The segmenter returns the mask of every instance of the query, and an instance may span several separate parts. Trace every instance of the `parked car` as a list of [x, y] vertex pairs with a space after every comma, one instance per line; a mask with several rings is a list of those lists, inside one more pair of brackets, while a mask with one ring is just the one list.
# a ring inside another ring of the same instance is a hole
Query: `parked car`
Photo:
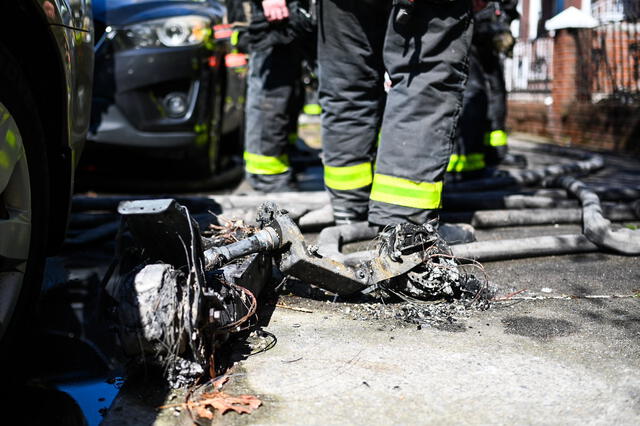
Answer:
[[239, 153], [242, 146], [242, 105], [244, 97], [246, 66], [246, 55], [233, 51], [229, 42], [232, 32], [228, 26], [221, 27], [226, 9], [216, 0], [93, 0], [97, 44], [92, 120], [88, 140], [88, 150], [120, 150], [123, 156], [135, 152], [136, 156], [161, 157], [183, 160], [193, 172], [206, 176], [220, 172], [231, 155]]
[[57, 251], [64, 238], [73, 186], [74, 172], [89, 124], [93, 69], [93, 28], [91, 11], [86, 0], [0, 0], [0, 241], [0, 352], [7, 353], [8, 340], [16, 335], [22, 318], [34, 304], [41, 286], [45, 255]]

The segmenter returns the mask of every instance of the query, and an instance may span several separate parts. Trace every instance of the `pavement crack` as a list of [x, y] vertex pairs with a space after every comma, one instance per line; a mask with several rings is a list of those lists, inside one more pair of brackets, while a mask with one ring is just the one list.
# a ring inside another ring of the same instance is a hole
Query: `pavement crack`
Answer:
[[583, 295], [579, 296], [575, 295], [563, 295], [547, 296], [538, 296], [534, 295], [530, 296], [522, 296], [514, 297], [506, 299], [498, 300], [493, 301], [493, 303], [501, 303], [513, 301], [528, 301], [551, 300], [568, 300], [603, 299], [627, 299], [638, 298], [638, 294], [623, 294], [601, 295]]

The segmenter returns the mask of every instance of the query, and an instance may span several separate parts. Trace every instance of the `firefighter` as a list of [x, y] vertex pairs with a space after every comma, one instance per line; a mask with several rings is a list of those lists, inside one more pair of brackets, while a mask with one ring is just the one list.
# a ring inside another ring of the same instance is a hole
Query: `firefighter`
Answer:
[[499, 2], [492, 2], [493, 7], [488, 8], [492, 19], [483, 18], [487, 40], [483, 41], [482, 55], [483, 61], [483, 69], [488, 87], [488, 131], [484, 138], [486, 160], [487, 166], [494, 166], [499, 164], [510, 165], [526, 166], [526, 157], [519, 155], [508, 154], [508, 137], [506, 132], [507, 96], [504, 73], [504, 57], [511, 57], [515, 41], [510, 29], [511, 22], [519, 17], [517, 10], [518, 0], [503, 0]]
[[[341, 224], [364, 220], [379, 226], [403, 223], [423, 224], [436, 217], [441, 204], [443, 181], [461, 108], [462, 93], [467, 76], [467, 57], [472, 33], [469, 0], [321, 0], [318, 24], [319, 99], [322, 110], [322, 130], [325, 185], [330, 193], [336, 223]], [[384, 91], [384, 71], [389, 75], [391, 86], [386, 97]]]
[[505, 0], [502, 5], [498, 2], [487, 2], [483, 0], [473, 0], [475, 22], [473, 40], [469, 56], [469, 77], [463, 98], [463, 109], [456, 138], [456, 143], [447, 169], [452, 180], [461, 180], [492, 176], [497, 172], [487, 166], [495, 166], [507, 160], [515, 164], [521, 164], [522, 160], [513, 156], [507, 156], [507, 135], [505, 128], [507, 105], [502, 56], [510, 53], [515, 43], [509, 28], [510, 22], [519, 16], [516, 10], [517, 0]]
[[255, 190], [266, 192], [290, 191], [292, 178], [289, 154], [290, 143], [297, 138], [297, 116], [302, 107], [304, 96], [300, 82], [301, 76], [301, 63], [305, 52], [313, 52], [315, 48], [314, 25], [307, 0], [253, 0], [251, 4], [251, 19], [248, 32], [250, 54], [245, 122], [245, 150], [244, 155], [246, 176], [249, 183]]
[[446, 177], [454, 181], [478, 178], [484, 176], [486, 170], [485, 149], [485, 140], [490, 130], [488, 118], [489, 104], [488, 84], [477, 45], [472, 43], [469, 53], [469, 77], [464, 91], [462, 112], [457, 130], [454, 147], [447, 169], [451, 173]]

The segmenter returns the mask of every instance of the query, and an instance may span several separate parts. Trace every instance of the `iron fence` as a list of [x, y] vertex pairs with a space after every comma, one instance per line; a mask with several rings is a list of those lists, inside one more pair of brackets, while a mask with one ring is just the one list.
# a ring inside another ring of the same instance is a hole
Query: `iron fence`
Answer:
[[596, 0], [592, 5], [592, 15], [600, 23], [592, 32], [590, 41], [591, 49], [589, 58], [581, 58], [585, 65], [589, 66], [591, 76], [590, 89], [592, 100], [596, 102], [605, 99], [615, 99], [626, 103], [640, 101], [640, 0]]
[[508, 92], [551, 93], [553, 74], [553, 39], [546, 37], [528, 41], [518, 41], [514, 47], [512, 58], [505, 59], [505, 80]]

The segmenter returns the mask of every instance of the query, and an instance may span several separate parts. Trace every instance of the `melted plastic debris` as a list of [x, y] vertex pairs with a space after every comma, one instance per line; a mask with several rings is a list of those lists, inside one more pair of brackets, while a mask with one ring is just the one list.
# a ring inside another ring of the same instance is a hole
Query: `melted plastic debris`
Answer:
[[[386, 228], [379, 237], [379, 253], [388, 255], [392, 258], [400, 259], [401, 255], [419, 252], [423, 255], [423, 263], [409, 272], [379, 284], [377, 294], [382, 300], [395, 296], [408, 302], [431, 301], [445, 298], [451, 301], [455, 299], [462, 300], [472, 298], [477, 301], [479, 294], [485, 291], [488, 286], [486, 278], [480, 279], [466, 270], [452, 254], [448, 246], [431, 223], [421, 226], [410, 224], [403, 224]], [[480, 264], [474, 262], [471, 266], [477, 268], [477, 272], [484, 274], [484, 270]]]
[[461, 279], [461, 274], [454, 259], [439, 257], [428, 264], [417, 269], [410, 271], [407, 276], [403, 290], [405, 294], [416, 298], [420, 298], [426, 295], [434, 295], [453, 296], [460, 285]]
[[423, 326], [438, 327], [447, 324], [452, 324], [469, 315], [467, 306], [459, 301], [448, 302], [442, 301], [438, 303], [425, 303], [407, 302], [396, 304], [384, 304], [378, 303], [364, 304], [350, 308], [350, 317], [357, 320], [365, 321], [378, 320], [387, 321], [391, 320], [396, 321], [402, 325], [408, 325], [410, 324]]
[[462, 319], [467, 318], [473, 311], [484, 311], [490, 307], [490, 301], [495, 295], [496, 289], [492, 286], [483, 284], [474, 277], [467, 278], [463, 281], [464, 285], [456, 290], [453, 295], [444, 294], [440, 293], [441, 297], [430, 301], [416, 300], [411, 300], [407, 298], [402, 302], [396, 303], [381, 303], [381, 302], [352, 305], [345, 312], [353, 319], [367, 321], [373, 320], [396, 321], [401, 325], [414, 325], [440, 328], [458, 323]]
[[[239, 330], [241, 325], [254, 313], [254, 307], [247, 300], [249, 292], [225, 281], [222, 271], [203, 272], [194, 247], [184, 247], [190, 264], [180, 269], [165, 263], [148, 263], [134, 250], [120, 260], [121, 265], [132, 265], [130, 269], [109, 282], [107, 291], [117, 304], [113, 312], [121, 346], [128, 359], [130, 369], [148, 365], [160, 367], [169, 385], [175, 389], [189, 385], [214, 367], [212, 360], [219, 339], [224, 340], [228, 334]], [[241, 221], [230, 221], [210, 227], [211, 244], [227, 244], [254, 232], [254, 228], [247, 226]], [[246, 309], [240, 309], [238, 300], [245, 304]]]
[[[488, 309], [495, 291], [486, 278], [482, 265], [475, 263], [463, 266], [452, 254], [448, 246], [431, 223], [422, 226], [407, 224], [397, 225], [384, 230], [379, 239], [379, 252], [388, 254], [393, 258], [407, 253], [422, 252], [424, 257], [423, 263], [406, 274], [381, 283], [371, 296], [379, 298], [380, 302], [355, 305], [349, 310], [349, 315], [355, 320], [394, 320], [403, 325], [427, 326], [440, 328], [456, 324], [460, 319], [468, 317], [471, 311]], [[470, 272], [479, 273], [480, 279]]]

